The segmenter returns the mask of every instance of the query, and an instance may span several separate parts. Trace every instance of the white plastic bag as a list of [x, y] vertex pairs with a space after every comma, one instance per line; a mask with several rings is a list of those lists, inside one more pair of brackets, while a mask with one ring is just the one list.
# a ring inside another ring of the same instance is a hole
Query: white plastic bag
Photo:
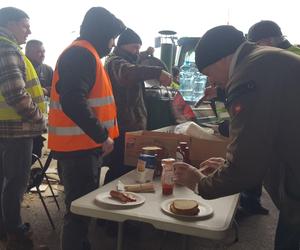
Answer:
[[211, 140], [218, 140], [218, 139], [214, 134], [214, 130], [210, 128], [206, 128], [202, 127], [197, 124], [193, 122], [186, 122], [181, 124], [180, 124], [175, 127], [174, 133], [178, 134], [182, 134], [197, 138]]

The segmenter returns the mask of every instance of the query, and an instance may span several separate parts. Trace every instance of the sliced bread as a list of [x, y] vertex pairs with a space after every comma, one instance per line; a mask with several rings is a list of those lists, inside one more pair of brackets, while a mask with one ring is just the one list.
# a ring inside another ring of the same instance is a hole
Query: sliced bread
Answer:
[[170, 208], [171, 212], [181, 215], [189, 215], [191, 216], [196, 215], [199, 213], [198, 202], [194, 200], [182, 199], [176, 199], [171, 203]]

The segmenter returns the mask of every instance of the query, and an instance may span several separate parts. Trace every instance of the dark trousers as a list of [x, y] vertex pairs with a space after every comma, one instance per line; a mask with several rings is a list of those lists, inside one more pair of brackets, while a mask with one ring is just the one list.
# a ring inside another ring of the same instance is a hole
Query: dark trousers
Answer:
[[22, 223], [21, 215], [20, 213], [23, 196], [26, 191], [30, 174], [33, 139], [31, 138], [12, 138], [8, 139], [0, 139], [0, 214], [0, 229], [9, 233], [17, 233]]
[[103, 159], [95, 154], [90, 154], [82, 157], [63, 159], [58, 159], [62, 172], [64, 185], [66, 212], [64, 218], [62, 234], [62, 243], [61, 241], [62, 250], [86, 250], [85, 246], [89, 245], [88, 242], [88, 230], [90, 219], [89, 217], [82, 216], [71, 213], [70, 208], [72, 201], [94, 190], [98, 187], [99, 179], [99, 169]]
[[260, 204], [260, 198], [262, 194], [262, 184], [259, 185], [253, 188], [245, 190], [246, 191], [241, 192], [240, 203], [241, 206], [247, 208], [253, 208], [259, 204]]
[[275, 240], [275, 250], [299, 250], [300, 248], [300, 225], [292, 225], [284, 220], [280, 212], [276, 231]]
[[[44, 141], [47, 140], [42, 136], [38, 136], [33, 138], [33, 146], [32, 153], [36, 155], [40, 158], [42, 155], [42, 150], [44, 145]], [[32, 164], [34, 164], [36, 160], [36, 158], [32, 157]]]
[[114, 140], [114, 148], [112, 152], [107, 156], [105, 157], [103, 166], [109, 166], [109, 170], [106, 175], [105, 182], [106, 183], [108, 183], [116, 179], [125, 174], [135, 168], [131, 166], [124, 165], [124, 158], [125, 152], [124, 154], [125, 146], [125, 134], [120, 134], [120, 136]]

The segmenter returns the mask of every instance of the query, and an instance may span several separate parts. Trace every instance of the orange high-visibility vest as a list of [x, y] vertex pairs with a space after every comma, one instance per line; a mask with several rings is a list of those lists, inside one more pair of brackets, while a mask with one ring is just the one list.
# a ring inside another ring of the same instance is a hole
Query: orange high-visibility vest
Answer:
[[[51, 93], [49, 117], [49, 126], [48, 147], [52, 150], [62, 152], [66, 152], [91, 149], [101, 146], [101, 144], [98, 144], [82, 131], [82, 129], [78, 126], [63, 112], [59, 99], [59, 95], [56, 90], [56, 85], [59, 79], [58, 70], [56, 66], [53, 77], [51, 89]], [[110, 80], [103, 66], [99, 56], [95, 49], [88, 41], [81, 40], [79, 41], [74, 41], [69, 47], [77, 46], [85, 48], [92, 53], [96, 61], [96, 77], [94, 85], [87, 98], [87, 102], [102, 125], [107, 128], [109, 136], [113, 139], [117, 137], [119, 134], [117, 123], [116, 107], [114, 99]]]

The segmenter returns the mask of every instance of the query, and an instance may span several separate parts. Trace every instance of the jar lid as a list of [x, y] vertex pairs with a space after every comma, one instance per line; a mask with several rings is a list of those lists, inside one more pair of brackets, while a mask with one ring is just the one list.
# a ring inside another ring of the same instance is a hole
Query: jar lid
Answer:
[[182, 141], [178, 143], [180, 144], [178, 145], [187, 145], [188, 143], [189, 142]]
[[140, 153], [139, 158], [146, 159], [151, 159], [157, 157], [154, 155], [145, 154], [141, 154]]
[[165, 164], [171, 164], [175, 162], [175, 159], [173, 158], [164, 158], [166, 159], [162, 159], [161, 162]]
[[162, 150], [162, 148], [157, 146], [146, 146], [141, 148], [143, 149], [141, 150], [148, 151], [153, 151]]

